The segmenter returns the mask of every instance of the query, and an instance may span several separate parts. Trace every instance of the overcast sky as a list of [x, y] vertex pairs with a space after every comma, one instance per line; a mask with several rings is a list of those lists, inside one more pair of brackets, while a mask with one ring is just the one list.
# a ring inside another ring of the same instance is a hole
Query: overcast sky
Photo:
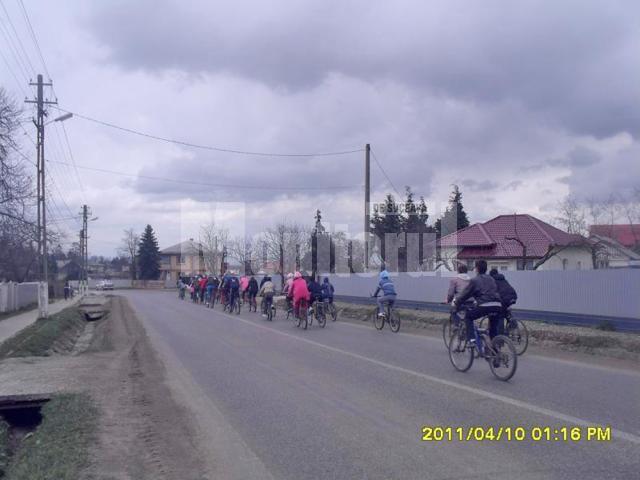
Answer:
[[[62, 108], [97, 119], [158, 136], [233, 150], [286, 153], [313, 153], [362, 149], [367, 142], [398, 191], [410, 184], [416, 194], [425, 196], [433, 220], [444, 207], [452, 183], [460, 185], [471, 221], [484, 221], [503, 213], [529, 213], [549, 221], [558, 203], [568, 192], [580, 197], [603, 197], [637, 186], [640, 178], [640, 3], [636, 1], [338, 1], [244, 1], [224, 2], [169, 0], [82, 2], [24, 0]], [[342, 225], [354, 234], [362, 230], [364, 152], [323, 157], [270, 157], [232, 154], [166, 143], [125, 133], [76, 117], [64, 122], [78, 169], [55, 162], [71, 162], [61, 126], [49, 127], [47, 150], [60, 228], [79, 230], [64, 204], [75, 214], [86, 201], [99, 219], [90, 225], [90, 253], [113, 255], [125, 228], [140, 230], [149, 222], [157, 230], [161, 248], [198, 234], [198, 226], [212, 216], [239, 232], [248, 227], [252, 232], [283, 218], [311, 223], [316, 208], [320, 208], [328, 225]], [[24, 77], [36, 71], [44, 70], [17, 0], [1, 0], [7, 11], [0, 9], [0, 84], [20, 102], [29, 90]], [[395, 190], [372, 160], [373, 200]], [[34, 148], [23, 135], [24, 153], [33, 158]], [[125, 177], [84, 168], [105, 169], [130, 174]], [[11, 39], [23, 64], [18, 65], [12, 51]], [[148, 177], [170, 178], [176, 182], [159, 181]], [[24, 126], [35, 139], [34, 127]]]

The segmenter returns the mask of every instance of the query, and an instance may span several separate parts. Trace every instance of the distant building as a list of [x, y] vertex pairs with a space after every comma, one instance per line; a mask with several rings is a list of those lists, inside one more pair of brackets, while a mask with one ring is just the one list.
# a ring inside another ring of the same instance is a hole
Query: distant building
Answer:
[[582, 236], [565, 232], [528, 214], [501, 215], [483, 223], [477, 223], [441, 238], [437, 244], [440, 263], [450, 270], [454, 270], [457, 263], [462, 262], [472, 269], [476, 260], [485, 259], [491, 268], [502, 270], [566, 270], [593, 269], [593, 262], [589, 240]]
[[589, 231], [590, 235], [596, 235], [600, 237], [607, 237], [616, 241], [619, 245], [635, 251], [636, 253], [640, 253], [640, 225], [634, 224], [610, 224], [608, 225], [594, 225], [590, 226]]
[[191, 239], [160, 250], [161, 261], [160, 259], [160, 269], [161, 271], [160, 280], [171, 281], [177, 280], [179, 276], [191, 276], [206, 273], [203, 250], [202, 245]]
[[640, 268], [640, 254], [626, 247], [614, 239], [609, 237], [596, 234], [592, 234], [589, 239], [594, 242], [597, 247], [595, 250], [597, 266], [598, 269], [613, 268]]

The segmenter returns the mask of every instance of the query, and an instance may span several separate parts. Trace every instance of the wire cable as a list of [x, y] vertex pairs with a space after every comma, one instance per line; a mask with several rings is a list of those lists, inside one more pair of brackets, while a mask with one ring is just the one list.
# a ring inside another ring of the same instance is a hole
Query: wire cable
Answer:
[[[238, 184], [220, 184], [204, 182], [174, 179], [164, 177], [152, 176], [140, 174], [133, 174], [105, 169], [85, 166], [77, 164], [77, 168], [87, 170], [117, 175], [130, 177], [169, 182], [174, 183], [222, 188], [254, 189], [257, 190], [335, 190], [361, 188], [363, 185], [323, 186], [325, 187], [315, 186], [291, 186], [287, 185], [275, 186], [270, 186]], [[64, 163], [50, 159], [49, 162]]]
[[375, 162], [380, 170], [383, 174], [393, 189], [398, 195], [399, 197], [403, 196], [400, 193], [396, 188], [384, 169], [378, 160], [377, 157], [374, 152], [372, 148], [371, 150], [370, 150]]
[[70, 113], [79, 118], [98, 124], [136, 135], [156, 140], [188, 147], [219, 152], [254, 156], [277, 157], [319, 157], [347, 155], [364, 151], [363, 148], [350, 150], [326, 152], [314, 153], [282, 153], [266, 152], [248, 151], [198, 144], [167, 138], [139, 131], [94, 118], [75, 112], [61, 108], [57, 105], [52, 107], [62, 112]]

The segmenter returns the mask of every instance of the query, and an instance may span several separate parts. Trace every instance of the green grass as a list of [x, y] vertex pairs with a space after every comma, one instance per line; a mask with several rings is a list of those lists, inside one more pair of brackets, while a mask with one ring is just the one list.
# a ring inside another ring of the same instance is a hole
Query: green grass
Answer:
[[0, 419], [0, 479], [4, 478], [5, 473], [9, 464], [9, 445], [8, 424], [4, 421]]
[[32, 435], [23, 440], [22, 444], [10, 462], [4, 480], [43, 480], [47, 479], [66, 480], [77, 479], [83, 468], [87, 465], [89, 448], [94, 439], [97, 426], [97, 409], [91, 398], [85, 394], [61, 394], [55, 396], [42, 407], [43, 421]]
[[54, 352], [63, 352], [72, 350], [76, 338], [82, 331], [86, 323], [82, 315], [76, 307], [69, 307], [46, 319], [40, 319], [0, 344], [0, 359], [10, 357], [39, 356], [46, 356]]

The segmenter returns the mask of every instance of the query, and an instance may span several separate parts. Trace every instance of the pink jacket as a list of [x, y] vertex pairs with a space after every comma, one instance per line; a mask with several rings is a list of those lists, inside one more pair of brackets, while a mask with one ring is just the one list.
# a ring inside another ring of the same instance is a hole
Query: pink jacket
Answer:
[[243, 291], [247, 289], [248, 287], [249, 282], [249, 278], [246, 276], [244, 276], [240, 278], [240, 289]]
[[289, 295], [293, 297], [295, 303], [299, 301], [299, 300], [304, 299], [309, 300], [309, 292], [307, 287], [306, 282], [303, 278], [297, 278], [292, 282], [291, 290]]

